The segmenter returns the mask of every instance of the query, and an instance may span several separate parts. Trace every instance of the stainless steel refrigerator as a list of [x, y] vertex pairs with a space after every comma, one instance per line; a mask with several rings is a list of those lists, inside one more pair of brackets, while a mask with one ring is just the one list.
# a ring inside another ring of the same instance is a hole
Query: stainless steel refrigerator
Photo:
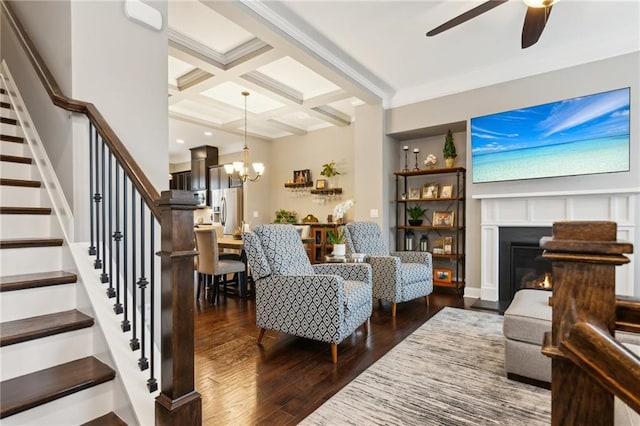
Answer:
[[221, 189], [211, 190], [211, 197], [213, 216], [213, 222], [219, 222], [224, 228], [224, 234], [229, 235], [233, 234], [236, 229], [241, 226], [243, 218], [243, 195], [242, 188], [230, 188], [226, 189]]

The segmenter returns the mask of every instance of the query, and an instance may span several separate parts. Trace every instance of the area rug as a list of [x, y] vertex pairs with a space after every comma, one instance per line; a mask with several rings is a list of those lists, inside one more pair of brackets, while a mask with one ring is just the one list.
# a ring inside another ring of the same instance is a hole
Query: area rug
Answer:
[[551, 398], [550, 391], [508, 380], [504, 370], [504, 348], [502, 330], [502, 316], [481, 312], [446, 307], [385, 355], [300, 423], [304, 425], [535, 425], [550, 425]]

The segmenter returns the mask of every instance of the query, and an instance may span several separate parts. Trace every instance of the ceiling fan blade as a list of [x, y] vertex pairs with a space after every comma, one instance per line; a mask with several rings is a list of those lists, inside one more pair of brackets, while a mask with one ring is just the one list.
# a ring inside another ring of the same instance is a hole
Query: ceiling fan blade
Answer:
[[549, 18], [552, 6], [541, 8], [528, 7], [525, 17], [522, 33], [521, 44], [523, 49], [530, 47], [538, 41], [542, 33]]
[[426, 33], [427, 37], [433, 36], [450, 29], [482, 14], [508, 1], [509, 0], [489, 0], [462, 14], [457, 16], [450, 20]]

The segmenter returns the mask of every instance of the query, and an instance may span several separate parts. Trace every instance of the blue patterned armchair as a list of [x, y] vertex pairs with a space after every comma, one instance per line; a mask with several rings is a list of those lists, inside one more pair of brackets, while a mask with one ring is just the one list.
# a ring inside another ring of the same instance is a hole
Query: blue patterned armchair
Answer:
[[433, 290], [433, 271], [431, 254], [427, 252], [410, 251], [389, 253], [379, 227], [375, 222], [352, 222], [346, 225], [346, 253], [366, 253], [369, 257], [367, 262], [372, 266], [373, 282], [373, 297], [382, 300], [392, 303], [392, 317], [396, 317], [396, 309], [397, 303], [408, 301], [420, 297], [424, 297], [428, 307], [429, 301], [428, 296]]
[[266, 329], [325, 342], [331, 344], [332, 362], [337, 363], [337, 345], [362, 325], [367, 333], [367, 323], [372, 311], [371, 267], [366, 264], [325, 264], [311, 265], [299, 235], [293, 225], [268, 224], [259, 226], [252, 232], [243, 233], [244, 246], [252, 276], [255, 282], [256, 302], [256, 321], [260, 331], [258, 339], [260, 344]]

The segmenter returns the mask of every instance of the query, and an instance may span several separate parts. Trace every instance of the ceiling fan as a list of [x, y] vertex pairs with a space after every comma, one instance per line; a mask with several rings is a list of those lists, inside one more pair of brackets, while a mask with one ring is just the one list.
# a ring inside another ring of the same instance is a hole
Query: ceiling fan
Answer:
[[[538, 41], [542, 33], [549, 18], [553, 3], [557, 0], [523, 0], [528, 7], [524, 21], [521, 40], [521, 45], [523, 49], [531, 46]], [[431, 37], [443, 32], [474, 18], [508, 1], [509, 0], [489, 0], [450, 20], [426, 33], [427, 36]]]

